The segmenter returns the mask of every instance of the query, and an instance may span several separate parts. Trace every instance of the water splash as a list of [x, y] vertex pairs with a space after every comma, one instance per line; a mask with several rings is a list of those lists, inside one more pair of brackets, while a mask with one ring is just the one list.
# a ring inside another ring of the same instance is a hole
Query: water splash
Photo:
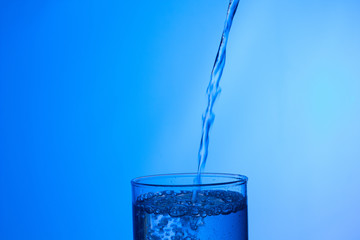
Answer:
[[206, 110], [203, 116], [202, 131], [200, 146], [198, 154], [198, 169], [197, 182], [201, 184], [201, 173], [204, 169], [206, 162], [208, 154], [209, 138], [209, 131], [213, 123], [214, 119], [214, 114], [212, 110], [215, 102], [221, 90], [219, 86], [220, 81], [223, 71], [225, 65], [226, 53], [226, 48], [227, 42], [233, 19], [235, 14], [240, 0], [230, 0], [227, 12], [226, 20], [217, 54], [215, 60], [211, 74], [210, 80], [209, 84], [207, 88], [207, 92], [208, 102]]

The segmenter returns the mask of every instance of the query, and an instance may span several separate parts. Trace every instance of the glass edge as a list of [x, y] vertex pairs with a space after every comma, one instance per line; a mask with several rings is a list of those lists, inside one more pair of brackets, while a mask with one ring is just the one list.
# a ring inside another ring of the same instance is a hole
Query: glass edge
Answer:
[[166, 188], [167, 187], [171, 188], [178, 187], [198, 187], [219, 186], [223, 186], [237, 184], [242, 185], [247, 183], [248, 181], [248, 177], [244, 175], [239, 174], [227, 173], [211, 173], [205, 172], [207, 173], [202, 173], [202, 175], [216, 175], [220, 177], [232, 177], [237, 180], [232, 181], [228, 181], [224, 182], [224, 181], [218, 183], [196, 184], [158, 184], [140, 183], [136, 181], [138, 180], [152, 178], [156, 177], [177, 176], [177, 175], [182, 176], [188, 176], [192, 175], [196, 176], [198, 174], [196, 173], [179, 173], [163, 174], [159, 174], [144, 176], [133, 178], [131, 181], [131, 185], [141, 187], [141, 186], [146, 187], [162, 187]]

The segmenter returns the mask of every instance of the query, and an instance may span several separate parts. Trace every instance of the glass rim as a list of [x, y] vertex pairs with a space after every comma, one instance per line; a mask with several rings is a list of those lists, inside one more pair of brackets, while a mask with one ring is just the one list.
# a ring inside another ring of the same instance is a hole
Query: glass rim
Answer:
[[158, 187], [197, 187], [220, 186], [224, 186], [228, 185], [237, 184], [242, 185], [247, 183], [248, 179], [249, 178], [244, 175], [228, 173], [209, 173], [205, 172], [207, 173], [201, 173], [202, 176], [210, 177], [211, 176], [227, 178], [229, 179], [228, 181], [224, 180], [212, 183], [207, 183], [179, 184], [168, 184], [164, 183], [160, 184], [154, 183], [148, 183], [140, 182], [141, 180], [145, 180], [153, 178], [162, 177], [177, 177], [175, 176], [184, 177], [189, 177], [191, 176], [196, 177], [198, 173], [178, 173], [162, 174], [158, 174], [138, 177], [131, 180], [131, 185], [134, 186]]

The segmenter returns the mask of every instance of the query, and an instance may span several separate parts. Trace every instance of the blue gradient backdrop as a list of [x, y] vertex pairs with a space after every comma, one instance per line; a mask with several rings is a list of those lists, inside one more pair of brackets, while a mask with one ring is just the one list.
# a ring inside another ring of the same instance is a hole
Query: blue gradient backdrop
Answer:
[[[220, 38], [228, 1], [189, 0], [175, 1], [46, 0], [22, 1], [1, 0], [0, 5], [0, 240], [27, 239], [132, 239], [130, 179], [141, 175], [175, 172], [192, 172], [196, 170], [202, 114], [206, 103], [205, 91]], [[239, 6], [230, 37], [226, 65], [221, 85], [223, 91], [215, 107], [216, 119], [211, 134], [207, 171], [242, 173], [249, 176], [249, 231], [251, 240], [319, 240], [360, 240], [360, 217], [360, 2], [354, 0], [334, 1], [242, 0]]]

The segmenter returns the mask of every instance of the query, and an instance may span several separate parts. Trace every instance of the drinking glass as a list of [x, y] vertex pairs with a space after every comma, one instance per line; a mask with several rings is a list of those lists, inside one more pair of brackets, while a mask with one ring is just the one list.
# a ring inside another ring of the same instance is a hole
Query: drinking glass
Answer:
[[247, 177], [242, 175], [235, 174], [215, 173], [201, 173], [201, 181], [197, 180], [197, 173], [188, 173], [186, 174], [166, 174], [149, 176], [136, 178], [131, 181], [132, 189], [133, 225], [133, 232], [134, 240], [229, 240], [248, 240], [247, 202]]

